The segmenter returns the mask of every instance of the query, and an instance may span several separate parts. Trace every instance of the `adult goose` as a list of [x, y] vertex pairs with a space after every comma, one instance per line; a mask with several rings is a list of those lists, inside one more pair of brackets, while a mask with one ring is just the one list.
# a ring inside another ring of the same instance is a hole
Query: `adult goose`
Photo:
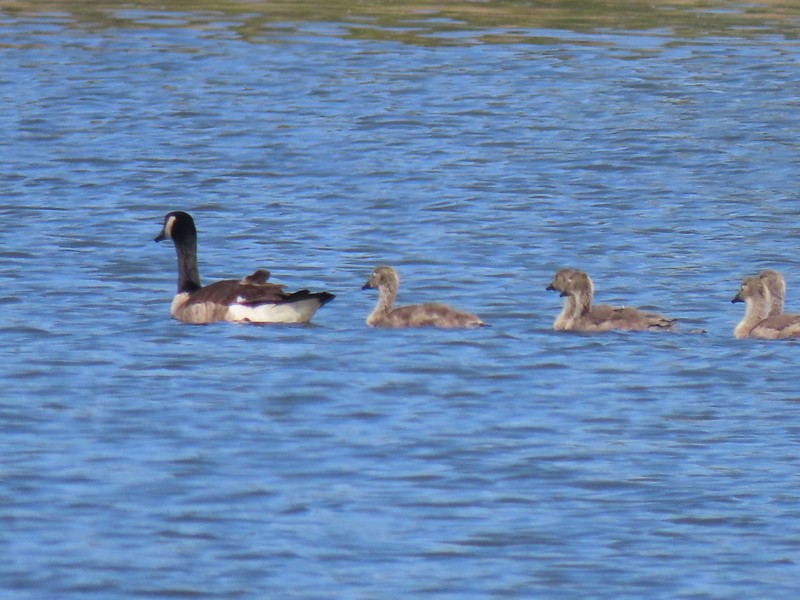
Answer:
[[396, 271], [388, 266], [376, 266], [367, 282], [363, 285], [362, 290], [375, 289], [379, 290], [379, 298], [375, 308], [366, 320], [366, 324], [371, 327], [396, 328], [430, 327], [447, 328], [474, 328], [488, 325], [476, 315], [461, 311], [441, 303], [429, 303], [409, 305], [395, 308], [393, 306], [399, 287], [399, 278]]
[[785, 285], [783, 278], [778, 272], [771, 270], [765, 270], [754, 276], [745, 278], [742, 283], [737, 293], [731, 302], [745, 302], [745, 314], [734, 330], [734, 338], [776, 339], [800, 338], [800, 315], [782, 313]]
[[202, 287], [197, 264], [197, 232], [193, 218], [187, 212], [175, 211], [165, 215], [162, 232], [155, 238], [156, 242], [172, 238], [176, 249], [178, 266], [178, 288], [171, 306], [171, 316], [186, 323], [203, 324], [219, 321], [265, 323], [307, 323], [319, 308], [334, 298], [333, 294], [326, 292], [311, 293], [307, 289], [288, 294], [282, 285], [268, 283], [269, 271], [259, 270], [239, 280], [221, 280]]
[[585, 332], [603, 332], [611, 330], [644, 331], [673, 331], [676, 320], [667, 318], [659, 314], [628, 307], [617, 308], [606, 305], [592, 305], [594, 290], [593, 282], [585, 272], [576, 269], [566, 268], [558, 271], [546, 289], [559, 292], [564, 301], [562, 310], [555, 320], [553, 327], [557, 330]]

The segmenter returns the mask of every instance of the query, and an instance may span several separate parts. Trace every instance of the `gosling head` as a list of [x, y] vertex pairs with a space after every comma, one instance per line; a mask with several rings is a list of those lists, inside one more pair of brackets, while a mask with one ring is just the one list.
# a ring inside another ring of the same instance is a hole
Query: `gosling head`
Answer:
[[389, 288], [396, 289], [399, 285], [399, 278], [395, 270], [388, 266], [376, 266], [366, 283], [362, 286], [362, 290]]
[[593, 292], [593, 285], [588, 275], [584, 272], [576, 269], [565, 268], [556, 272], [552, 281], [545, 289], [559, 292], [561, 297], [570, 296], [574, 295], [578, 293]]
[[758, 276], [754, 276], [752, 277], [748, 277], [743, 280], [737, 293], [731, 300], [732, 303], [743, 302], [747, 302], [749, 299], [762, 301], [766, 301], [767, 297], [766, 296], [767, 292], [766, 287], [762, 278]]

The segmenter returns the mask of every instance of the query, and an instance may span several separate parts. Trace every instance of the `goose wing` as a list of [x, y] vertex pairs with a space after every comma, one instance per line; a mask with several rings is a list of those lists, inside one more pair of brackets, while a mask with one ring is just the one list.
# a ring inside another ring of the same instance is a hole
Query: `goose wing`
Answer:
[[771, 317], [767, 317], [755, 325], [750, 331], [750, 336], [769, 339], [776, 339], [796, 337], [800, 337], [800, 315], [787, 313]]
[[486, 324], [477, 316], [440, 303], [426, 303], [399, 307], [393, 310], [387, 315], [385, 326], [396, 327], [424, 327], [455, 328], [468, 328], [482, 326]]
[[670, 319], [659, 314], [645, 311], [630, 307], [612, 307], [608, 305], [596, 305], [584, 316], [592, 325], [600, 329], [644, 330], [648, 329], [661, 330], [673, 330], [675, 323], [675, 319]]
[[287, 294], [281, 285], [266, 283], [252, 284], [234, 280], [222, 280], [200, 288], [192, 293], [187, 304], [207, 303], [220, 306], [228, 306], [234, 304], [254, 305], [263, 304], [274, 304], [284, 302], [295, 294]]
[[270, 271], [263, 269], [258, 269], [252, 274], [244, 277], [239, 281], [243, 284], [260, 285], [265, 285], [270, 276]]

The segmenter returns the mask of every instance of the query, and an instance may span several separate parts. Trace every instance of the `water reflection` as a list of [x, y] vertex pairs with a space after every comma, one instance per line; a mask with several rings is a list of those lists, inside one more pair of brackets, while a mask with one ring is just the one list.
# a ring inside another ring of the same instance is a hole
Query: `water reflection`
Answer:
[[232, 1], [223, 3], [207, 0], [139, 1], [135, 8], [120, 9], [117, 2], [86, 2], [71, 0], [45, 2], [0, 0], [0, 11], [16, 17], [47, 14], [67, 18], [77, 26], [87, 28], [196, 28], [217, 35], [235, 36], [253, 42], [269, 42], [288, 35], [304, 33], [302, 23], [335, 23], [341, 25], [333, 30], [315, 28], [312, 35], [328, 34], [354, 39], [392, 41], [422, 45], [436, 45], [474, 43], [548, 43], [557, 37], [551, 30], [590, 32], [601, 30], [645, 31], [662, 30], [684, 37], [721, 36], [751, 37], [756, 35], [773, 34], [796, 40], [800, 34], [800, 8], [772, 0], [722, 9], [697, 6], [695, 2], [676, 1], [655, 3], [645, 0], [580, 1], [570, 0], [535, 5], [521, 0], [492, 2], [460, 2], [444, 3], [427, 0], [373, 2], [365, 4], [348, 1], [308, 2], [301, 0], [261, 3]]

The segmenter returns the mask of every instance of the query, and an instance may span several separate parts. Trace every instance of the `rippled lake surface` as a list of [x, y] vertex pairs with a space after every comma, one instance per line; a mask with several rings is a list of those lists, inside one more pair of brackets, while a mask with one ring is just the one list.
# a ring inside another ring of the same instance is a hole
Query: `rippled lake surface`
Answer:
[[[800, 44], [794, 36], [767, 31], [689, 36], [669, 29], [516, 30], [514, 38], [490, 43], [470, 31], [430, 34], [430, 45], [350, 36], [342, 23], [295, 22], [242, 37], [235, 14], [118, 11], [119, 20], [99, 27], [63, 13], [0, 13], [0, 126], [2, 130], [0, 253], [0, 380], [0, 591], [3, 598], [487, 598], [797, 598], [800, 593], [800, 415], [797, 342], [734, 341], [731, 333], [743, 310], [730, 302], [742, 277], [768, 267], [782, 270], [788, 282], [787, 310], [799, 311]], [[308, 326], [183, 325], [168, 317], [176, 281], [172, 245], [152, 243], [166, 211], [191, 211], [198, 224], [200, 269], [206, 282], [269, 268], [275, 282], [337, 293]], [[579, 335], [551, 331], [561, 300], [545, 288], [557, 268], [584, 268], [595, 280], [597, 302], [648, 307], [682, 319], [684, 333]], [[401, 276], [400, 302], [445, 301], [480, 315], [493, 327], [474, 331], [380, 331], [364, 327], [376, 295], [360, 289], [375, 264], [394, 264]]]

